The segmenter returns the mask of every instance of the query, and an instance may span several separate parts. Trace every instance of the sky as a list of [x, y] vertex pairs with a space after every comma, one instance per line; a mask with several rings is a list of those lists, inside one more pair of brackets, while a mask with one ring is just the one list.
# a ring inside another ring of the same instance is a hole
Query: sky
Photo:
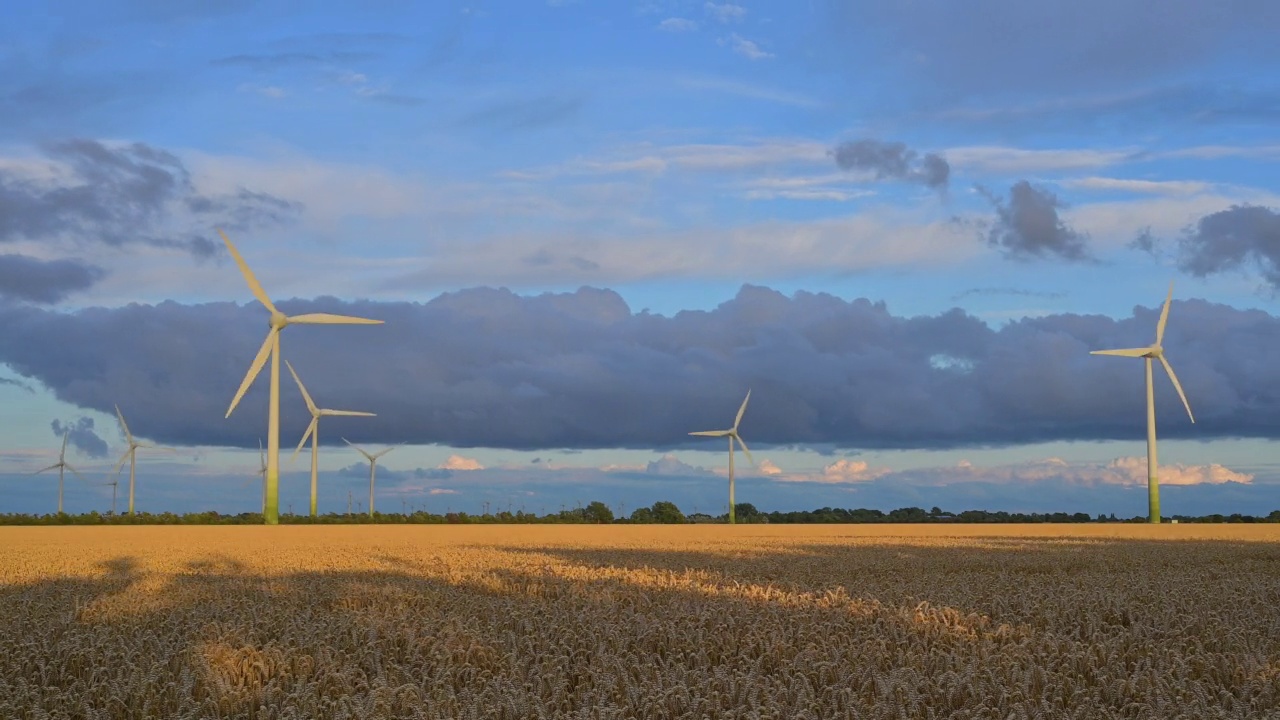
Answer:
[[[141, 441], [174, 448], [137, 450], [139, 510], [246, 512], [260, 507], [258, 443], [266, 437], [266, 373], [227, 419], [226, 410], [267, 331], [267, 317], [216, 234], [223, 228], [284, 313], [333, 312], [385, 320], [384, 326], [285, 328], [281, 348], [320, 407], [375, 412], [377, 417], [326, 417], [320, 424], [320, 511], [367, 508], [368, 464], [343, 438], [370, 450], [399, 445], [378, 463], [377, 509], [552, 512], [600, 499], [620, 513], [667, 499], [688, 512], [726, 511], [726, 445], [688, 432], [728, 428], [748, 389], [753, 393], [740, 427], [755, 462], [737, 456], [737, 499], [767, 510], [904, 507], [1146, 515], [1146, 422], [1142, 363], [1089, 350], [1150, 345], [1171, 282], [1173, 298], [1164, 346], [1196, 418], [1194, 424], [1158, 365], [1155, 396], [1165, 515], [1280, 510], [1280, 179], [1280, 5], [1264, 0], [1168, 0], [1156, 14], [1138, 0], [771, 2], [544, 0], [331, 3], [53, 0], [9, 9], [0, 36], [0, 512], [53, 512], [57, 501], [56, 462], [66, 433], [66, 510], [110, 509], [112, 470], [128, 447], [115, 407]], [[311, 417], [291, 377], [282, 369], [282, 510], [306, 510], [309, 458], [289, 459]]]

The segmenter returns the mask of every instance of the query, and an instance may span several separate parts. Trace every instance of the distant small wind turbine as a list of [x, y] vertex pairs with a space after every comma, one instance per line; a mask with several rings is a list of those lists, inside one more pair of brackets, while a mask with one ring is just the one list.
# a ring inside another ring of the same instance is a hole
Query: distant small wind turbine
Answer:
[[754, 465], [749, 449], [738, 434], [738, 428], [743, 416], [750, 397], [751, 391], [749, 390], [737, 414], [733, 427], [726, 430], [700, 431], [688, 433], [691, 435], [717, 437], [729, 437], [729, 505], [728, 516], [730, 524], [736, 524], [734, 501], [734, 445], [735, 439], [741, 447], [749, 462]]
[[111, 514], [113, 517], [116, 513], [116, 504], [119, 481], [118, 472], [112, 481], [100, 483], [101, 486], [110, 486], [113, 488], [113, 492], [111, 510]]
[[130, 464], [129, 492], [128, 513], [130, 517], [134, 515], [135, 484], [136, 466], [136, 450], [141, 447], [176, 452], [173, 448], [157, 446], [138, 442], [131, 434], [117, 404], [115, 408], [120, 425], [126, 437], [128, 448], [122, 455], [112, 472], [119, 472], [127, 458]]
[[317, 508], [318, 460], [318, 423], [320, 418], [324, 416], [351, 416], [374, 417], [374, 413], [354, 411], [323, 409], [316, 406], [291, 364], [286, 359], [286, 364], [302, 395], [312, 416], [312, 420], [290, 460], [295, 459], [309, 437], [312, 441], [311, 454], [311, 476], [310, 513], [313, 518], [318, 517]]
[[63, 509], [64, 469], [70, 470], [78, 477], [82, 477], [75, 468], [65, 462], [65, 452], [69, 436], [69, 432], [65, 432], [59, 456], [59, 461], [51, 466], [42, 469], [31, 474], [36, 475], [55, 468], [59, 471], [57, 514], [62, 515]]
[[[260, 469], [255, 477], [259, 478], [261, 482], [263, 491], [262, 494], [262, 510], [265, 514], [266, 500], [266, 477], [267, 465], [265, 452], [260, 439], [259, 443], [260, 447]], [[242, 489], [248, 486], [254, 479], [252, 478], [240, 486]]]
[[377, 459], [393, 450], [398, 446], [389, 447], [375, 454], [371, 454], [348, 440], [344, 436], [343, 441], [358, 451], [369, 460], [370, 464], [369, 508], [369, 515], [372, 519], [374, 512], [374, 488]]
[[264, 522], [271, 525], [278, 524], [279, 435], [279, 380], [280, 332], [289, 324], [382, 324], [383, 321], [324, 313], [312, 313], [289, 317], [278, 311], [238, 251], [223, 231], [219, 230], [221, 236], [255, 297], [270, 313], [268, 334], [225, 414], [229, 417], [270, 356], [271, 362], [269, 393], [267, 452], [268, 469], [266, 474], [267, 502], [264, 511]]
[[1145, 359], [1146, 398], [1147, 402], [1147, 434], [1149, 523], [1161, 523], [1160, 509], [1153, 380], [1152, 359], [1158, 359], [1162, 364], [1184, 404], [1191, 422], [1195, 423], [1189, 403], [1172, 367], [1165, 357], [1162, 342], [1171, 304], [1173, 285], [1171, 281], [1168, 295], [1157, 324], [1155, 343], [1149, 347], [1091, 351], [1091, 354], [1141, 358]]

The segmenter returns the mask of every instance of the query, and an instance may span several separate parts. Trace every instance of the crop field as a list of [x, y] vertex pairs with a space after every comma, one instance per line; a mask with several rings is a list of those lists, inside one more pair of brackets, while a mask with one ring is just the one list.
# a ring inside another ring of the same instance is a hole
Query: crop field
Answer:
[[1076, 526], [385, 526], [0, 528], [0, 718], [693, 718], [993, 718], [1280, 718], [1280, 525]]

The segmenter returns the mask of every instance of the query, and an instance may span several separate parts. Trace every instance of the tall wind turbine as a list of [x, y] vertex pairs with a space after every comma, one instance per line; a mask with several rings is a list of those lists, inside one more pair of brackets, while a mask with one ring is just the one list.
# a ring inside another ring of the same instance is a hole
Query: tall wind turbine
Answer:
[[291, 364], [286, 359], [286, 364], [302, 395], [312, 416], [312, 420], [297, 447], [291, 459], [295, 459], [309, 437], [312, 439], [311, 457], [310, 513], [312, 518], [318, 517], [317, 508], [318, 448], [318, 423], [320, 418], [324, 416], [357, 416], [372, 417], [376, 414], [367, 412], [325, 409], [318, 408], [307, 391]]
[[279, 382], [280, 332], [289, 324], [382, 324], [383, 321], [324, 313], [312, 313], [289, 317], [277, 310], [264, 290], [226, 234], [218, 230], [255, 297], [270, 313], [268, 334], [225, 414], [229, 417], [270, 356], [271, 361], [268, 420], [266, 492], [267, 496], [264, 518], [265, 524], [278, 524], [279, 434]]
[[77, 477], [81, 477], [79, 473], [71, 466], [65, 462], [65, 453], [69, 435], [69, 432], [65, 432], [59, 456], [59, 462], [35, 472], [33, 475], [37, 475], [46, 471], [54, 469], [59, 469], [58, 497], [57, 512], [60, 516], [63, 512], [64, 469], [70, 469]]
[[730, 524], [736, 524], [734, 493], [734, 445], [735, 439], [741, 447], [749, 462], [754, 463], [749, 450], [738, 434], [738, 428], [748, 403], [751, 394], [749, 390], [737, 414], [733, 427], [726, 430], [699, 431], [689, 433], [690, 435], [720, 437], [728, 437], [729, 449], [729, 508], [728, 515]]
[[1143, 358], [1145, 362], [1147, 426], [1148, 489], [1149, 499], [1149, 523], [1161, 523], [1159, 493], [1152, 359], [1159, 359], [1184, 404], [1191, 422], [1195, 422], [1189, 404], [1172, 366], [1165, 357], [1162, 343], [1171, 303], [1173, 285], [1171, 281], [1168, 295], [1157, 324], [1155, 343], [1150, 347], [1092, 351], [1091, 354]]
[[139, 442], [132, 436], [120, 410], [117, 404], [115, 407], [120, 425], [126, 437], [128, 448], [122, 455], [112, 472], [118, 472], [127, 458], [130, 464], [129, 492], [128, 513], [131, 517], [134, 514], [136, 460], [136, 450], [141, 447], [170, 451], [176, 451], [172, 448], [157, 446]]
[[373, 518], [374, 510], [374, 485], [377, 459], [398, 447], [398, 446], [389, 447], [375, 454], [371, 454], [351, 442], [345, 438], [342, 438], [346, 443], [358, 451], [370, 461], [369, 511], [369, 517]]

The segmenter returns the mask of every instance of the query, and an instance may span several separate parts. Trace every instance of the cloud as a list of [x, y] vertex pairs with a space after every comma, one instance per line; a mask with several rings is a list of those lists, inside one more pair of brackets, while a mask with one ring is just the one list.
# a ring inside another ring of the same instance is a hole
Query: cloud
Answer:
[[458, 123], [465, 127], [481, 127], [501, 131], [530, 130], [566, 123], [576, 116], [585, 104], [585, 99], [582, 95], [564, 94], [548, 94], [538, 96], [510, 98], [499, 101], [465, 114]]
[[197, 191], [183, 162], [174, 154], [145, 144], [109, 145], [91, 139], [71, 139], [44, 146], [45, 166], [25, 172], [12, 166], [0, 169], [0, 243], [33, 240], [44, 243], [63, 242], [78, 245], [100, 243], [119, 248], [134, 242], [164, 248], [182, 248], [198, 258], [208, 258], [221, 246], [203, 235], [203, 229], [214, 224], [236, 231], [288, 222], [302, 209], [297, 203], [241, 188], [233, 194], [207, 195]]
[[[889, 483], [898, 482], [926, 486], [936, 486], [977, 482], [1004, 485], [1032, 485], [1048, 483], [1058, 483], [1076, 487], [1119, 486], [1146, 488], [1148, 482], [1146, 457], [1118, 457], [1108, 463], [1069, 463], [1060, 458], [1052, 457], [1030, 462], [988, 467], [975, 466], [966, 462], [953, 467], [927, 468], [883, 474], [883, 481]], [[1254, 478], [1253, 474], [1234, 471], [1218, 463], [1204, 465], [1164, 464], [1159, 466], [1159, 480], [1162, 486], [1219, 485], [1227, 483], [1250, 484]]]
[[648, 463], [644, 471], [646, 474], [653, 475], [678, 476], [698, 476], [711, 474], [703, 468], [696, 466], [690, 465], [680, 460], [673, 455], [668, 454], [663, 456], [659, 459]]
[[458, 490], [443, 488], [432, 488], [427, 491], [428, 494], [433, 496], [442, 495], [454, 495], [459, 494]]
[[1085, 148], [1059, 149], [1029, 149], [1000, 146], [961, 146], [947, 149], [946, 155], [952, 165], [970, 172], [981, 172], [995, 174], [1014, 174], [1091, 169], [1101, 168], [1132, 161], [1141, 156], [1137, 149], [1102, 150]]
[[1099, 177], [1087, 177], [1063, 180], [1061, 184], [1066, 187], [1088, 190], [1139, 193], [1182, 196], [1205, 192], [1211, 188], [1210, 183], [1191, 181], [1156, 181]]
[[[386, 326], [288, 327], [282, 335], [283, 351], [311, 386], [330, 388], [325, 404], [377, 411], [375, 418], [337, 418], [321, 441], [438, 443], [455, 447], [539, 448], [721, 448], [719, 441], [698, 442], [686, 432], [725, 426], [749, 386], [754, 395], [742, 425], [748, 442], [806, 447], [926, 448], [1146, 437], [1140, 363], [1088, 355], [1089, 351], [1150, 341], [1162, 298], [1120, 320], [1096, 315], [1052, 314], [993, 327], [958, 309], [931, 316], [892, 315], [883, 303], [801, 291], [790, 297], [760, 286], [744, 286], [735, 297], [710, 310], [681, 312], [669, 317], [634, 311], [613, 291], [593, 289], [522, 297], [504, 289], [477, 288], [440, 295], [428, 303], [278, 299], [284, 313], [327, 312], [386, 320]], [[32, 306], [0, 303], [0, 361], [23, 380], [41, 383], [65, 403], [110, 414], [121, 397], [129, 397], [131, 430], [165, 444], [257, 447], [267, 406], [266, 377], [260, 377], [228, 421], [222, 416], [262, 340], [265, 313], [258, 304], [164, 302], [63, 313]], [[1175, 300], [1164, 343], [1198, 419], [1193, 427], [1168, 381], [1156, 383], [1156, 404], [1162, 438], [1280, 437], [1280, 366], [1255, 359], [1280, 356], [1280, 319], [1267, 313], [1193, 300]], [[300, 437], [309, 418], [304, 413], [282, 412], [282, 437]], [[281, 388], [285, 409], [302, 400], [287, 379]]]
[[1088, 237], [1069, 227], [1059, 216], [1059, 212], [1064, 206], [1050, 190], [1033, 186], [1023, 179], [1011, 187], [1007, 203], [979, 185], [978, 190], [993, 203], [998, 217], [986, 236], [988, 244], [999, 249], [1006, 257], [1021, 260], [1054, 256], [1069, 261], [1084, 262], [1092, 259], [1086, 247]]
[[768, 459], [763, 459], [758, 465], [757, 470], [761, 475], [770, 476], [775, 476], [780, 475], [784, 472], [774, 462]]
[[775, 55], [764, 50], [754, 41], [742, 37], [735, 33], [730, 36], [729, 41], [734, 52], [751, 60], [769, 59], [775, 57]]
[[706, 13], [719, 22], [722, 23], [741, 22], [745, 17], [747, 12], [744, 7], [731, 3], [718, 4], [713, 2], [706, 2], [704, 6]]
[[888, 179], [901, 180], [923, 184], [927, 187], [938, 189], [947, 187], [950, 175], [950, 167], [947, 161], [937, 154], [927, 153], [922, 157], [901, 142], [886, 142], [870, 139], [841, 143], [832, 152], [836, 163], [841, 169], [871, 172], [877, 180]]
[[[1250, 205], [1234, 205], [1228, 209], [1205, 216], [1185, 231], [1177, 245], [1177, 262], [1179, 269], [1198, 277], [1234, 270], [1254, 269], [1274, 288], [1280, 291], [1280, 214], [1269, 208]], [[1154, 244], [1150, 236], [1140, 236], [1137, 244], [1144, 249], [1152, 250]]]
[[658, 25], [658, 29], [668, 32], [678, 33], [683, 32], [690, 32], [696, 30], [698, 26], [697, 22], [689, 19], [676, 17], [672, 17], [661, 21]]
[[50, 426], [55, 436], [59, 438], [67, 435], [69, 445], [77, 449], [92, 458], [105, 458], [108, 454], [108, 444], [98, 436], [94, 430], [94, 420], [90, 417], [82, 417], [70, 423], [63, 423], [56, 419], [51, 422]]
[[446, 461], [438, 466], [438, 469], [444, 469], [452, 471], [468, 471], [483, 470], [484, 466], [475, 459], [453, 454], [448, 457]]
[[332, 51], [323, 53], [297, 52], [288, 52], [257, 54], [239, 54], [210, 60], [210, 65], [217, 67], [245, 67], [258, 72], [268, 72], [291, 67], [310, 65], [338, 65], [377, 59], [376, 53], [343, 51]]
[[0, 254], [0, 299], [7, 299], [45, 304], [56, 304], [75, 292], [88, 289], [106, 274], [101, 268], [76, 260], [41, 260], [24, 255], [12, 254]]
[[892, 0], [873, 0], [859, 3], [829, 3], [819, 22], [828, 39], [823, 45], [831, 62], [859, 70], [871, 61], [896, 81], [895, 86], [915, 87], [918, 101], [925, 105], [976, 97], [1000, 98], [1013, 97], [1052, 98], [1079, 92], [1119, 92], [1158, 83], [1183, 71], [1193, 71], [1223, 57], [1238, 58], [1251, 74], [1276, 65], [1280, 52], [1268, 39], [1280, 28], [1280, 8], [1267, 0], [1240, 0], [1232, 4], [1230, 12], [1195, 0], [1179, 0], [1165, 4], [1156, 16], [1142, 0], [1085, 0], [1065, 5], [1007, 0], [983, 0], [959, 5], [942, 0], [903, 3]]

